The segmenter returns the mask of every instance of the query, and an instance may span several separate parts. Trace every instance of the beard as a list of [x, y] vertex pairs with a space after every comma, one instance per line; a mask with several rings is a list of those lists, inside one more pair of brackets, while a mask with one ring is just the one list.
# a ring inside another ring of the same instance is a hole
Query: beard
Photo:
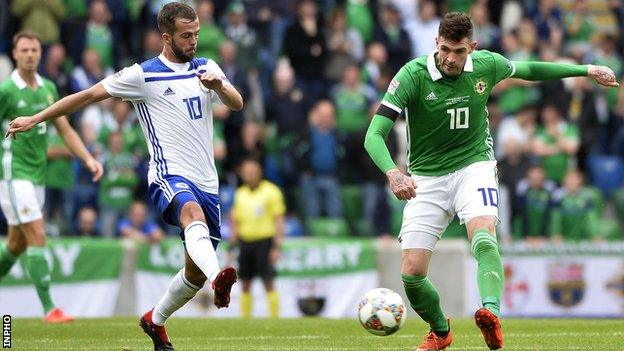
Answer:
[[192, 60], [194, 56], [194, 54], [187, 54], [179, 47], [174, 43], [176, 42], [172, 40], [171, 44], [171, 48], [173, 53], [176, 58], [182, 62], [188, 62]]

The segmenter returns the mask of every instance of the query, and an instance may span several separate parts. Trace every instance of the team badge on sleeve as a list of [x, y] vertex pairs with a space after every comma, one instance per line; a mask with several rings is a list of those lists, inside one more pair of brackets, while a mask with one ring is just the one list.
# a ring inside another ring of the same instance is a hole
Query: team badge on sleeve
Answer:
[[475, 90], [478, 94], [482, 94], [486, 91], [487, 85], [482, 79], [480, 79], [476, 82], [475, 86]]
[[396, 78], [393, 78], [389, 85], [388, 89], [388, 93], [389, 93], [393, 95], [395, 94], [397, 88], [399, 87], [400, 83]]

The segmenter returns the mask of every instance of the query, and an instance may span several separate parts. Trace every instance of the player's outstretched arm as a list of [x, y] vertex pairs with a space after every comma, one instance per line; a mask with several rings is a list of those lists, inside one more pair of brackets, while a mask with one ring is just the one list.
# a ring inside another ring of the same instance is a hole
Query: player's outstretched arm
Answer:
[[618, 87], [619, 85], [613, 71], [609, 68], [605, 66], [585, 65], [576, 65], [559, 63], [543, 62], [528, 62], [514, 61], [515, 71], [511, 78], [517, 78], [534, 81], [561, 79], [563, 78], [579, 76], [587, 76], [594, 79], [599, 84], [609, 87]]
[[92, 180], [97, 182], [103, 174], [103, 168], [100, 162], [99, 162], [91, 155], [82, 141], [76, 132], [69, 123], [65, 116], [53, 120], [54, 124], [65, 144], [72, 153], [82, 160], [85, 166], [93, 175]]
[[77, 93], [68, 96], [58, 101], [44, 110], [30, 117], [18, 117], [9, 122], [9, 128], [6, 133], [5, 137], [11, 136], [15, 138], [17, 133], [27, 131], [39, 123], [62, 116], [69, 115], [91, 104], [112, 97], [104, 88], [101, 82], [92, 87]]

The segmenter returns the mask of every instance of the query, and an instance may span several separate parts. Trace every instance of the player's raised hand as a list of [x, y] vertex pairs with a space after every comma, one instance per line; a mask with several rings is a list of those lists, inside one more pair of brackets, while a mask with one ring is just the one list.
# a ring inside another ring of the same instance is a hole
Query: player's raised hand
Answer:
[[403, 200], [408, 200], [416, 196], [416, 185], [414, 179], [404, 174], [399, 170], [395, 168], [391, 170], [386, 173], [389, 181], [390, 187], [392, 191], [398, 199]]
[[213, 73], [204, 73], [202, 74], [198, 74], [197, 76], [203, 86], [208, 89], [214, 90], [218, 90], [222, 88], [223, 86], [223, 79]]
[[609, 67], [603, 66], [588, 65], [588, 76], [594, 79], [598, 84], [609, 87], [618, 87], [619, 84], [613, 71]]
[[86, 168], [93, 174], [92, 181], [97, 181], [102, 177], [103, 173], [103, 168], [102, 164], [95, 159], [91, 158], [84, 162]]
[[34, 117], [17, 117], [9, 122], [9, 127], [5, 134], [5, 138], [10, 136], [14, 139], [16, 138], [16, 134], [20, 132], [24, 132], [29, 130], [37, 124]]

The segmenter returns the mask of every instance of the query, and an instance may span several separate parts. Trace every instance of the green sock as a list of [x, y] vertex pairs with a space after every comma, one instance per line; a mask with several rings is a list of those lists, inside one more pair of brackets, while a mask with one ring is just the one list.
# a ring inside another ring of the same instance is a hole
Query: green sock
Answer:
[[27, 270], [34, 284], [43, 307], [44, 313], [47, 313], [54, 308], [54, 306], [50, 294], [50, 283], [51, 279], [49, 265], [44, 255], [45, 247], [31, 247], [33, 246], [27, 248], [26, 255], [27, 258], [26, 265]]
[[504, 271], [502, 261], [498, 249], [496, 237], [490, 234], [487, 229], [477, 229], [472, 240], [471, 249], [477, 261], [478, 266], [477, 271], [477, 282], [484, 309], [485, 308], [498, 316], [500, 312], [500, 302], [504, 285]]
[[440, 305], [440, 300], [438, 292], [426, 276], [412, 275], [402, 274], [403, 285], [411, 306], [422, 319], [430, 325], [432, 330], [444, 332], [449, 330], [449, 326]]
[[9, 272], [16, 261], [18, 257], [13, 254], [8, 248], [6, 244], [3, 244], [0, 248], [0, 280]]

